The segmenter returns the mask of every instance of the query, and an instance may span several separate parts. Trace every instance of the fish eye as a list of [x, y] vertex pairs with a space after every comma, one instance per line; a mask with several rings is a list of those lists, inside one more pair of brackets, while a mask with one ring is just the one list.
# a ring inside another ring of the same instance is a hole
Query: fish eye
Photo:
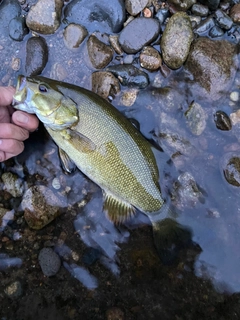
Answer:
[[39, 91], [43, 93], [49, 92], [48, 91], [48, 89], [45, 85], [41, 84], [39, 86]]

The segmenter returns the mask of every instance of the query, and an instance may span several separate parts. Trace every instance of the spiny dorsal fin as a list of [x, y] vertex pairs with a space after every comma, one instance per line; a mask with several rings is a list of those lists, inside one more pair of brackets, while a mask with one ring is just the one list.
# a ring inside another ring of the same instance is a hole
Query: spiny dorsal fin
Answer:
[[76, 167], [75, 163], [72, 161], [68, 155], [63, 149], [59, 148], [59, 155], [61, 163], [62, 166], [64, 171], [68, 173], [73, 173], [71, 172], [75, 171]]
[[127, 220], [131, 218], [135, 213], [135, 209], [132, 205], [117, 197], [107, 192], [104, 192], [104, 203], [103, 208], [106, 213], [108, 217], [113, 223], [118, 224], [122, 223]]

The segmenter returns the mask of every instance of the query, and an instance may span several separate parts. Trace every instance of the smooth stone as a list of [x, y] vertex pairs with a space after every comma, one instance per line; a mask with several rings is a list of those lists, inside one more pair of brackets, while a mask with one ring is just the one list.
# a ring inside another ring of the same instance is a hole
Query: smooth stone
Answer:
[[135, 16], [139, 13], [147, 6], [148, 2], [148, 0], [126, 0], [125, 3], [125, 7], [127, 11], [130, 15]]
[[174, 6], [177, 10], [186, 11], [190, 8], [198, 1], [194, 0], [169, 0], [168, 2]]
[[142, 49], [143, 47], [148, 45], [154, 41], [158, 37], [160, 30], [160, 25], [158, 19], [150, 18], [140, 17], [136, 18], [126, 25], [120, 34], [119, 38], [119, 42], [122, 48], [125, 52], [130, 54], [132, 53], [136, 53]]
[[109, 41], [111, 45], [115, 52], [119, 55], [123, 55], [124, 52], [123, 51], [119, 43], [119, 36], [117, 35], [110, 35], [109, 37]]
[[146, 73], [132, 65], [127, 64], [124, 64], [120, 65], [116, 65], [108, 67], [107, 70], [108, 71], [112, 72], [119, 80], [123, 86], [132, 86], [137, 87], [141, 89], [146, 88], [149, 83], [149, 79], [147, 73]]
[[25, 67], [26, 75], [28, 76], [32, 76], [41, 74], [47, 63], [48, 59], [48, 48], [45, 39], [39, 36], [40, 37], [32, 37], [28, 39], [26, 46], [26, 62]]
[[211, 16], [207, 18], [200, 23], [194, 30], [194, 32], [198, 34], [202, 34], [206, 32], [215, 26], [215, 22], [213, 18]]
[[187, 58], [193, 38], [193, 34], [190, 20], [187, 14], [183, 12], [178, 12], [171, 17], [168, 22], [161, 39], [161, 44], [162, 56], [163, 60], [169, 68], [173, 69], [177, 69], [181, 67]]
[[232, 129], [232, 125], [231, 121], [229, 117], [225, 112], [221, 111], [217, 111], [214, 116], [214, 121], [216, 125], [217, 129], [224, 131], [228, 131]]
[[162, 64], [162, 60], [160, 54], [157, 50], [152, 47], [148, 46], [144, 47], [140, 55], [139, 60], [141, 67], [149, 70], [152, 71], [159, 69]]
[[23, 180], [19, 178], [16, 174], [10, 172], [6, 172], [2, 174], [1, 178], [4, 184], [3, 189], [10, 193], [13, 197], [20, 197], [22, 196], [24, 191]]
[[194, 15], [202, 17], [204, 17], [208, 16], [209, 12], [209, 8], [208, 7], [198, 3], [197, 3], [192, 6], [191, 11]]
[[187, 111], [185, 113], [186, 121], [187, 125], [191, 131], [194, 135], [198, 136], [202, 134], [206, 127], [206, 118], [207, 118], [204, 110], [201, 105], [195, 102], [192, 102], [189, 107]]
[[23, 17], [16, 17], [11, 20], [9, 24], [9, 35], [13, 40], [18, 41], [22, 41], [26, 34], [27, 35], [29, 32], [29, 30], [26, 25], [25, 18]]
[[101, 41], [94, 35], [92, 35], [88, 38], [87, 43], [87, 47], [89, 58], [94, 68], [99, 69], [101, 69], [107, 66], [111, 61], [114, 53], [112, 48]]
[[192, 43], [191, 49], [186, 62], [185, 67], [193, 75], [193, 85], [190, 90], [196, 91], [196, 95], [210, 100], [215, 101], [221, 98], [223, 94], [228, 91], [232, 84], [235, 77], [238, 66], [237, 47], [233, 44], [225, 40], [212, 40], [204, 37], [200, 37]]
[[155, 18], [157, 18], [161, 25], [165, 22], [165, 21], [170, 15], [169, 9], [167, 8], [162, 8], [160, 9], [159, 9], [155, 15]]
[[224, 154], [220, 161], [220, 167], [222, 171], [224, 177], [227, 182], [231, 185], [235, 187], [240, 187], [240, 154], [237, 152], [229, 152]]
[[216, 20], [219, 26], [224, 29], [227, 30], [231, 29], [231, 28], [233, 24], [233, 20], [224, 12], [220, 9], [216, 10], [214, 15], [215, 15]]
[[96, 93], [105, 99], [108, 99], [108, 97], [112, 97], [114, 98], [120, 91], [120, 85], [118, 80], [111, 72], [101, 71], [97, 71], [92, 74], [92, 91]]
[[0, 7], [0, 31], [2, 34], [6, 34], [8, 31], [8, 26], [11, 20], [15, 18], [20, 16], [21, 12], [21, 7], [18, 1], [19, 0], [5, 0], [1, 2]]
[[231, 19], [232, 19], [234, 23], [239, 24], [240, 24], [240, 3], [236, 4], [231, 8], [229, 15]]
[[53, 64], [50, 72], [50, 78], [61, 81], [64, 81], [67, 76], [68, 76], [68, 72], [67, 71], [63, 65], [63, 64], [57, 62]]
[[57, 274], [61, 266], [61, 261], [58, 255], [50, 248], [42, 248], [40, 252], [38, 258], [39, 263], [41, 268], [44, 275], [48, 277], [53, 276]]
[[97, 31], [109, 33], [116, 33], [120, 32], [123, 26], [126, 16], [124, 2], [123, 0], [100, 0], [102, 1], [94, 0], [74, 0], [67, 4], [64, 10], [64, 19], [65, 21], [82, 25], [87, 28], [89, 32], [93, 32]]
[[64, 42], [67, 48], [71, 49], [75, 49], [79, 47], [88, 34], [88, 33], [85, 27], [82, 26], [77, 24], [71, 23], [65, 28], [63, 34]]
[[216, 10], [218, 7], [220, 3], [220, 0], [200, 0], [199, 2], [203, 4], [204, 5], [205, 5], [211, 10]]
[[224, 31], [219, 27], [218, 26], [214, 26], [210, 29], [209, 34], [209, 36], [212, 38], [222, 37], [224, 35]]
[[36, 4], [31, 6], [31, 7], [27, 15], [26, 22], [27, 26], [32, 30], [39, 33], [46, 34], [52, 34], [60, 27], [61, 12], [63, 5], [63, 1], [61, 0], [38, 0]]

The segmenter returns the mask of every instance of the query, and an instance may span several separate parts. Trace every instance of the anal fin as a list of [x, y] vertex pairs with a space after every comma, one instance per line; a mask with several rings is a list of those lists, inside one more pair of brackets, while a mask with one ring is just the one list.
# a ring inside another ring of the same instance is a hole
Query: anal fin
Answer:
[[59, 149], [59, 155], [62, 167], [64, 171], [68, 173], [73, 173], [71, 172], [75, 171], [76, 167], [75, 163], [73, 162], [65, 151], [60, 148]]
[[104, 192], [104, 202], [103, 209], [106, 213], [108, 217], [113, 223], [120, 224], [134, 216], [136, 210], [132, 205], [125, 201], [110, 193], [106, 192]]

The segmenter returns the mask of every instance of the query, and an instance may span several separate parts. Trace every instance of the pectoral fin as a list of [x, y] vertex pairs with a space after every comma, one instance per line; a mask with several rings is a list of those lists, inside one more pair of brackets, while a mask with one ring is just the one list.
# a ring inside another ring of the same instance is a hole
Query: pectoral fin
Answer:
[[115, 223], [118, 224], [122, 223], [132, 217], [135, 213], [135, 209], [132, 205], [117, 197], [116, 196], [106, 192], [104, 192], [104, 204], [103, 208], [110, 220]]
[[73, 162], [65, 151], [60, 148], [59, 149], [59, 155], [62, 167], [64, 171], [68, 173], [73, 173], [71, 172], [75, 171], [76, 167], [75, 163]]
[[61, 135], [70, 143], [77, 149], [82, 152], [87, 153], [94, 151], [96, 148], [96, 146], [94, 142], [90, 139], [84, 135], [76, 131], [69, 129], [62, 131]]

